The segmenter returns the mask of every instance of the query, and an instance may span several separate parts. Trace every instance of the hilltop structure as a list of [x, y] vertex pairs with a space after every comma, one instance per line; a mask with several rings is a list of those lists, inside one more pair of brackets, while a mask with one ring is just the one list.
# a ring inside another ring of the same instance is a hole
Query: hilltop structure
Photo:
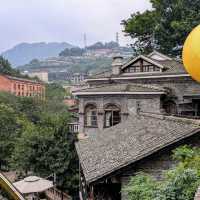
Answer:
[[114, 57], [112, 65], [112, 70], [101, 73], [87, 79], [88, 88], [77, 91], [73, 94], [79, 98], [79, 125], [80, 139], [76, 146], [80, 162], [80, 195], [82, 199], [108, 199], [123, 200], [127, 199], [126, 193], [122, 189], [127, 183], [131, 176], [140, 171], [143, 171], [151, 174], [159, 180], [161, 177], [162, 171], [170, 168], [175, 164], [171, 158], [172, 150], [182, 144], [200, 145], [200, 120], [198, 120], [200, 115], [200, 84], [194, 81], [186, 72], [181, 62], [171, 58], [158, 52], [153, 52], [147, 56], [141, 55], [123, 64], [123, 57]]
[[7, 92], [11, 93], [17, 96], [32, 97], [44, 98], [45, 96], [45, 86], [42, 82], [38, 82], [38, 81], [26, 79], [10, 76], [4, 75], [0, 75], [0, 91]]

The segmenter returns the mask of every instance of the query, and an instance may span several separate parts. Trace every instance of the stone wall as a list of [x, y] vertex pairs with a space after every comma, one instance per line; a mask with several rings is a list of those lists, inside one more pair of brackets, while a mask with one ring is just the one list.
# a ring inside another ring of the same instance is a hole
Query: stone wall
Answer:
[[194, 200], [200, 200], [200, 187], [199, 187], [195, 195], [195, 196]]
[[[126, 80], [121, 79], [117, 80], [113, 80], [112, 84], [123, 83], [144, 84], [156, 86], [160, 86], [163, 87], [168, 88], [172, 91], [171, 92], [170, 96], [172, 96], [175, 103], [177, 104], [178, 108], [178, 113], [182, 113], [180, 112], [185, 109], [183, 108], [186, 106], [188, 106], [188, 102], [191, 103], [193, 102], [191, 100], [189, 101], [183, 98], [185, 94], [198, 93], [200, 94], [200, 84], [195, 81], [190, 78], [192, 77], [182, 77], [168, 78], [164, 77], [166, 78], [155, 78], [135, 79], [124, 79]], [[97, 81], [91, 81], [89, 82], [90, 86], [94, 86], [103, 84], [108, 83], [110, 82], [108, 81], [101, 81], [95, 80]], [[189, 110], [191, 107], [193, 105], [189, 105]]]
[[[104, 107], [109, 104], [113, 104], [118, 106], [121, 110], [121, 122], [124, 122], [127, 118], [130, 113], [135, 114], [136, 114], [138, 105], [138, 103], [141, 110], [147, 112], [160, 113], [160, 95], [132, 95], [126, 96], [128, 95], [114, 96], [109, 95], [105, 96], [90, 96], [92, 97], [87, 96], [79, 98], [79, 117], [80, 131], [81, 133], [85, 133], [91, 136], [96, 134], [100, 131], [104, 129]], [[98, 113], [98, 128], [88, 128], [84, 126], [85, 108], [88, 104], [92, 104], [96, 105]]]
[[[151, 175], [156, 179], [158, 180], [162, 180], [162, 175], [164, 171], [169, 169], [175, 167], [176, 165], [175, 161], [173, 161], [172, 156], [172, 150], [183, 144], [188, 144], [188, 145], [200, 147], [200, 135], [196, 134], [195, 136], [191, 136], [190, 138], [183, 140], [174, 145], [172, 145], [142, 160], [135, 164], [124, 169], [122, 174], [121, 175], [121, 180], [122, 188], [126, 186], [128, 183], [131, 177], [139, 173], [140, 172], [144, 172]], [[128, 200], [127, 195], [122, 189], [122, 200]], [[200, 200], [200, 189], [199, 192], [195, 200]]]

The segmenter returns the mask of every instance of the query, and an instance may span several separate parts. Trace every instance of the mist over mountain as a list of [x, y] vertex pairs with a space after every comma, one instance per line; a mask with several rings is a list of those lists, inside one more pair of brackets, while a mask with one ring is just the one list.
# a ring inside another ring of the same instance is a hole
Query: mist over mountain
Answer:
[[58, 56], [59, 53], [65, 49], [74, 47], [74, 46], [68, 43], [63, 42], [63, 43], [54, 42], [48, 43], [42, 42], [40, 43], [21, 43], [6, 51], [1, 54], [5, 57], [5, 58], [9, 60], [13, 67], [16, 67], [20, 65], [23, 65], [30, 62], [32, 60], [36, 58], [41, 60], [50, 57]]

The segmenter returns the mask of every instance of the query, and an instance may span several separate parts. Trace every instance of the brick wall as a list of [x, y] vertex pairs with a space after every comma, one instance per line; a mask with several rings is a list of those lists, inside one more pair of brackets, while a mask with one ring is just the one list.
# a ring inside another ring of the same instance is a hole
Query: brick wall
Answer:
[[0, 91], [7, 92], [11, 92], [11, 81], [5, 77], [1, 75], [0, 76]]
[[38, 82], [35, 82], [23, 79], [19, 79], [19, 80], [15, 78], [5, 76], [1, 75], [0, 76], [0, 91], [9, 92], [17, 96], [22, 96], [31, 97], [35, 96], [39, 97], [44, 98], [45, 94], [45, 86], [42, 84]]

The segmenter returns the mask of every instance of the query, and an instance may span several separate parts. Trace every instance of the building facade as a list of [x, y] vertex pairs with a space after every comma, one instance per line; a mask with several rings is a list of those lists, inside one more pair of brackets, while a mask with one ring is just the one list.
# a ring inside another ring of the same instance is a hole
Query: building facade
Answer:
[[17, 96], [30, 97], [46, 98], [45, 97], [45, 86], [43, 83], [36, 81], [14, 77], [5, 75], [0, 75], [0, 91], [7, 92], [11, 93]]
[[[194, 144], [199, 136], [200, 96], [200, 85], [191, 78], [184, 69], [183, 64], [179, 61], [171, 58], [158, 52], [153, 52], [147, 56], [141, 55], [123, 64], [123, 57], [114, 57], [112, 65], [112, 70], [101, 73], [87, 79], [88, 88], [77, 91], [73, 94], [79, 98], [79, 131], [81, 135], [81, 139], [76, 146], [80, 161], [81, 185], [81, 194], [83, 199], [127, 199], [125, 195], [121, 190], [126, 184], [130, 177], [140, 170], [149, 172], [159, 178], [162, 170], [167, 169], [173, 166], [173, 162], [170, 158], [171, 150], [185, 142]], [[113, 191], [117, 189], [118, 193]]]
[[28, 76], [33, 78], [36, 77], [41, 81], [46, 82], [44, 83], [48, 83], [49, 82], [48, 77], [48, 72], [46, 71], [36, 71], [32, 72], [28, 72], [24, 74], [28, 74]]

